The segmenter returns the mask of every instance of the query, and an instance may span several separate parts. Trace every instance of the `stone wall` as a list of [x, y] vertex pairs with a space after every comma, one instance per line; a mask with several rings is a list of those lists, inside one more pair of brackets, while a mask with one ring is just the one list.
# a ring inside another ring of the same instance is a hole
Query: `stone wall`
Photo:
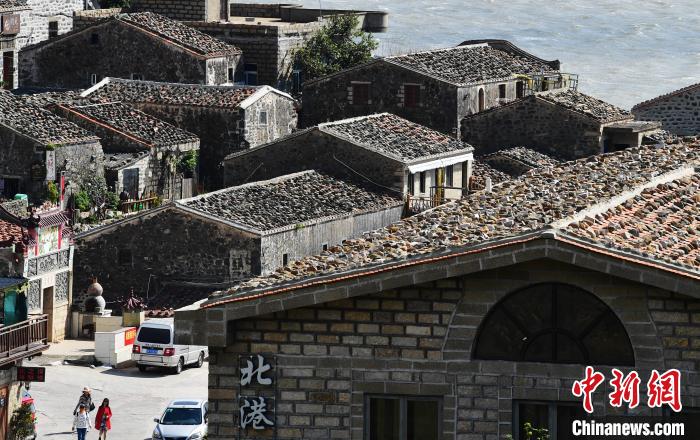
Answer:
[[206, 6], [207, 0], [132, 0], [131, 5], [133, 10], [140, 12], [145, 11], [152, 12], [178, 20], [206, 20]]
[[590, 156], [602, 152], [601, 137], [603, 124], [591, 118], [565, 109], [561, 107], [531, 96], [500, 108], [463, 118], [461, 125], [462, 140], [474, 146], [476, 155], [487, 154], [508, 147], [525, 146], [558, 159], [567, 160]]
[[632, 111], [636, 119], [641, 120], [658, 121], [662, 123], [662, 128], [676, 135], [689, 136], [700, 135], [700, 85], [681, 93], [662, 98], [652, 103], [638, 107], [633, 108]]
[[97, 276], [105, 291], [105, 298], [109, 301], [127, 294], [132, 286], [139, 295], [145, 295], [151, 274], [151, 287], [165, 280], [180, 280], [208, 282], [223, 282], [260, 273], [260, 241], [258, 237], [242, 232], [230, 227], [170, 208], [166, 208], [141, 215], [137, 218], [110, 225], [105, 228], [77, 236], [75, 240], [75, 268], [74, 283], [79, 290], [88, 287], [92, 275]]
[[[28, 0], [26, 5], [32, 8], [31, 11], [27, 11], [22, 14], [21, 30], [18, 40], [18, 49], [22, 49], [23, 47], [41, 42], [49, 39], [49, 22], [57, 22], [59, 35], [69, 32], [73, 29], [73, 18], [74, 12], [83, 10], [85, 5], [85, 0]], [[88, 7], [92, 7], [92, 1], [88, 1]]]
[[[444, 82], [435, 80], [407, 69], [393, 66], [383, 62], [374, 62], [364, 67], [352, 69], [336, 75], [314, 82], [305, 84], [302, 96], [302, 109], [301, 124], [306, 127], [325, 122], [375, 113], [388, 112], [444, 133], [457, 135], [458, 115], [457, 88]], [[370, 105], [361, 105], [353, 104], [350, 95], [353, 82], [370, 82]], [[420, 104], [416, 107], [405, 107], [403, 100], [404, 84], [420, 84]]]
[[[96, 81], [108, 76], [123, 78], [131, 78], [132, 74], [138, 74], [147, 80], [204, 84], [207, 80], [207, 62], [196, 57], [167, 42], [151, 37], [120, 22], [110, 21], [54, 42], [27, 48], [20, 53], [20, 65], [19, 76], [21, 86], [36, 86], [66, 88], [86, 88], [92, 85], [92, 75], [96, 75]], [[168, 59], [169, 63], [162, 63], [161, 59]]]
[[114, 16], [127, 11], [121, 8], [107, 8], [101, 9], [80, 11], [76, 11], [73, 17], [73, 29], [78, 30], [92, 25], [98, 21]]
[[[292, 133], [297, 126], [297, 115], [294, 102], [286, 97], [282, 97], [276, 93], [270, 92], [258, 100], [244, 110], [245, 126], [245, 137], [247, 144], [251, 147], [255, 147], [272, 141]], [[266, 116], [266, 123], [262, 124], [261, 115], [263, 111]]]
[[[591, 292], [613, 310], [625, 327], [634, 350], [636, 370], [645, 381], [652, 369], [679, 368], [682, 372], [682, 396], [685, 407], [700, 406], [699, 344], [700, 324], [697, 316], [700, 300], [683, 297], [655, 288], [549, 260], [538, 260], [501, 269], [483, 272], [461, 278], [451, 278], [328, 303], [318, 306], [299, 308], [229, 323], [227, 348], [210, 348], [209, 400], [210, 404], [209, 437], [213, 439], [234, 438], [237, 432], [240, 358], [262, 353], [275, 362], [274, 371], [277, 389], [276, 412], [277, 436], [281, 439], [312, 438], [363, 439], [364, 399], [367, 394], [438, 397], [442, 403], [442, 439], [487, 440], [503, 438], [513, 430], [513, 402], [519, 400], [581, 403], [571, 393], [572, 382], [583, 377], [584, 365], [474, 360], [472, 354], [473, 344], [479, 327], [490, 310], [509, 293], [527, 286], [544, 282], [569, 283]], [[607, 407], [607, 395], [611, 388], [607, 382], [594, 394], [596, 416], [625, 412]], [[634, 414], [650, 414], [651, 410], [641, 404]], [[597, 366], [598, 370], [611, 377], [610, 368]]]
[[[358, 180], [358, 172], [382, 187], [392, 188], [400, 194], [403, 194], [405, 176], [402, 164], [379, 154], [315, 130], [311, 130], [287, 138], [237, 157], [231, 157], [224, 161], [225, 186], [231, 186], [259, 180], [265, 180], [296, 172], [313, 169], [335, 175], [341, 178], [352, 180]], [[360, 182], [369, 183], [364, 178]]]

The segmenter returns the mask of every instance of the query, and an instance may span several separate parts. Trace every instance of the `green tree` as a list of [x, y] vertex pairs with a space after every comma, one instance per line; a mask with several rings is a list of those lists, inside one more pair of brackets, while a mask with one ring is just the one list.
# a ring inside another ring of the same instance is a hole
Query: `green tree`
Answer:
[[340, 71], [370, 60], [372, 56], [372, 51], [376, 49], [378, 45], [377, 41], [373, 39], [372, 35], [362, 30], [359, 25], [359, 18], [353, 14], [346, 15], [333, 15], [323, 27], [296, 52], [296, 62], [303, 72], [305, 80], [309, 80]]
[[75, 202], [75, 207], [79, 210], [84, 212], [89, 210], [91, 205], [90, 202], [90, 198], [87, 192], [82, 190], [76, 194], [74, 198]]
[[188, 177], [191, 177], [195, 171], [197, 167], [198, 157], [198, 150], [190, 150], [183, 155], [180, 160], [177, 166], [178, 171], [184, 174]]
[[34, 424], [34, 419], [32, 414], [30, 405], [22, 405], [15, 410], [11, 418], [9, 425], [12, 440], [23, 440], [32, 437], [35, 429]]
[[58, 187], [57, 186], [54, 181], [49, 181], [47, 185], [47, 196], [48, 200], [55, 204], [58, 202], [60, 196]]

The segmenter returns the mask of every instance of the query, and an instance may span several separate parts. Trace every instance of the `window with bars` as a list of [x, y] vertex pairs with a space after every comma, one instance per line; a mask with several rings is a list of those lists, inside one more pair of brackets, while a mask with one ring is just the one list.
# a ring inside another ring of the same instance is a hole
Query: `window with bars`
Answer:
[[59, 32], [58, 25], [58, 21], [49, 21], [48, 24], [48, 35], [49, 39], [52, 39], [58, 36], [58, 30]]
[[452, 187], [454, 183], [454, 167], [455, 166], [451, 165], [445, 168], [445, 181], [447, 182], [444, 184], [448, 187]]
[[506, 84], [501, 84], [498, 86], [499, 92], [499, 99], [505, 99], [506, 97], [507, 90], [506, 88]]
[[571, 428], [573, 421], [578, 420], [585, 420], [587, 416], [580, 403], [556, 402], [513, 401], [513, 440], [529, 440], [524, 428], [526, 423], [530, 423], [533, 429], [541, 430], [546, 429], [549, 436], [549, 440], [574, 440], [579, 437], [574, 437]]
[[442, 410], [440, 398], [432, 397], [375, 395], [368, 395], [365, 399], [365, 438], [371, 440], [438, 440], [441, 436], [441, 416]]

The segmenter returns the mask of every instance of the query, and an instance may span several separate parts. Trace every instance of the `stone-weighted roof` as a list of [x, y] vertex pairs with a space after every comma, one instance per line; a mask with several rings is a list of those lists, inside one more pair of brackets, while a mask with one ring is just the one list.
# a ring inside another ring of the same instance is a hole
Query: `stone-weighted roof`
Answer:
[[535, 96], [573, 111], [579, 112], [603, 123], [634, 118], [630, 112], [598, 99], [575, 90], [566, 90], [564, 91], [555, 91], [540, 93]]
[[476, 189], [480, 190], [485, 188], [486, 184], [486, 178], [490, 178], [492, 185], [496, 185], [511, 179], [511, 177], [501, 171], [494, 168], [487, 163], [479, 159], [475, 159], [472, 163], [472, 178], [470, 182], [470, 189]]
[[401, 205], [402, 201], [388, 195], [373, 192], [352, 184], [315, 171], [307, 171], [280, 177], [272, 180], [257, 182], [230, 188], [180, 201], [177, 204], [204, 214], [250, 228], [256, 231], [268, 231], [289, 226], [294, 226], [325, 217], [342, 216], [383, 209], [393, 206]]
[[554, 71], [550, 65], [545, 62], [511, 53], [485, 45], [478, 46], [460, 46], [452, 48], [440, 49], [384, 58], [388, 62], [400, 65], [427, 74], [456, 85], [464, 85], [493, 80], [511, 78], [519, 74], [530, 74], [552, 72]]
[[8, 10], [21, 8], [23, 9], [28, 8], [27, 1], [28, 0], [0, 0], [0, 10]]
[[168, 83], [107, 78], [100, 86], [85, 92], [85, 96], [93, 102], [108, 102], [121, 101], [129, 103], [140, 103], [234, 109], [238, 108], [243, 101], [260, 89], [255, 87], [208, 86], [202, 85]]
[[193, 134], [122, 103], [108, 103], [80, 106], [61, 106], [66, 110], [92, 124], [98, 123], [122, 134], [126, 134], [152, 146], [165, 146], [185, 143], [198, 142], [199, 138]]
[[389, 113], [383, 113], [374, 115], [343, 120], [319, 125], [319, 130], [326, 133], [343, 138], [363, 147], [405, 162], [411, 162], [435, 156], [447, 155], [451, 153], [461, 152], [465, 153], [473, 151], [473, 147], [454, 138]]
[[81, 101], [80, 92], [81, 91], [73, 90], [59, 92], [53, 91], [37, 93], [33, 93], [16, 95], [18, 99], [20, 99], [26, 103], [44, 108], [47, 108], [54, 104], [69, 104]]
[[104, 158], [104, 168], [112, 170], [118, 170], [125, 167], [135, 163], [149, 155], [149, 151], [141, 151], [137, 152], [129, 153], [124, 153], [106, 154]]
[[0, 220], [0, 247], [8, 247], [14, 244], [22, 243], [23, 234], [22, 227], [14, 223], [8, 222], [9, 221]]
[[0, 123], [15, 131], [33, 139], [44, 145], [52, 144], [57, 145], [75, 144], [98, 141], [97, 137], [74, 124], [44, 109], [26, 102], [8, 92], [1, 91], [0, 96]]
[[514, 147], [497, 151], [493, 153], [482, 156], [481, 159], [488, 162], [490, 158], [499, 157], [497, 156], [504, 157], [523, 163], [523, 164], [532, 168], [538, 168], [548, 166], [556, 166], [561, 162], [544, 154], [525, 147]]
[[[697, 249], [700, 244], [700, 198], [697, 194], [697, 174], [688, 179], [700, 163], [700, 142], [692, 145], [679, 144], [662, 148], [648, 147], [634, 148], [565, 163], [553, 168], [534, 169], [522, 178], [507, 181], [493, 188], [492, 192], [481, 191], [473, 193], [459, 201], [449, 203], [381, 229], [365, 233], [362, 237], [351, 239], [319, 255], [306, 257], [278, 270], [273, 274], [247, 280], [228, 290], [214, 295], [213, 304], [247, 298], [248, 292], [273, 291], [284, 284], [290, 292], [303, 279], [306, 286], [312, 278], [323, 278], [325, 282], [353, 271], [366, 270], [380, 265], [398, 267], [408, 259], [414, 261], [468, 249], [488, 249], [490, 244], [503, 243], [531, 234], [552, 231], [555, 238], [589, 236], [589, 247], [629, 259], [635, 259], [700, 275], [700, 260], [697, 256]], [[676, 259], [681, 250], [689, 252], [689, 258]], [[645, 223], [635, 227], [632, 217]]]
[[211, 57], [235, 54], [240, 54], [241, 50], [231, 45], [180, 22], [152, 12], [139, 12], [137, 13], [121, 14], [117, 16], [118, 20], [131, 24], [149, 32], [156, 34], [161, 37], [174, 43], [206, 56]]

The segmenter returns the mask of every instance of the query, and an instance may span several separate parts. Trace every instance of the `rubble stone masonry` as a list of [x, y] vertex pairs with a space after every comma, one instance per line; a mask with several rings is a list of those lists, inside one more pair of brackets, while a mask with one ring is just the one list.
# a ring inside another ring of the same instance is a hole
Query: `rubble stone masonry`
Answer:
[[[700, 300], [679, 296], [664, 290], [622, 280], [613, 276], [547, 260], [537, 260], [504, 268], [402, 288], [327, 303], [323, 305], [289, 310], [229, 323], [227, 348], [211, 348], [209, 387], [210, 414], [209, 437], [213, 439], [236, 439], [240, 356], [263, 354], [275, 359], [277, 439], [363, 439], [364, 395], [378, 394], [434, 396], [442, 399], [442, 439], [497, 440], [512, 432], [513, 402], [519, 400], [558, 401], [578, 401], [571, 393], [572, 382], [583, 377], [584, 365], [474, 360], [471, 352], [479, 326], [491, 308], [508, 293], [527, 286], [544, 282], [568, 283], [587, 290], [607, 304], [624, 324], [634, 350], [635, 369], [645, 379], [652, 369], [678, 368], [683, 374], [682, 398], [686, 407], [700, 406]], [[612, 414], [612, 409], [607, 404], [608, 383], [599, 388], [594, 397], [596, 415]], [[641, 404], [637, 414], [649, 414], [650, 410]], [[213, 320], [220, 311], [213, 309], [206, 315]], [[609, 378], [611, 368], [596, 366]]]
[[700, 134], [700, 84], [690, 87], [686, 90], [681, 92], [658, 98], [647, 103], [640, 104], [632, 109], [632, 111], [637, 119], [642, 120], [647, 120], [658, 121], [662, 123], [662, 128], [676, 135], [685, 135], [692, 136]]

